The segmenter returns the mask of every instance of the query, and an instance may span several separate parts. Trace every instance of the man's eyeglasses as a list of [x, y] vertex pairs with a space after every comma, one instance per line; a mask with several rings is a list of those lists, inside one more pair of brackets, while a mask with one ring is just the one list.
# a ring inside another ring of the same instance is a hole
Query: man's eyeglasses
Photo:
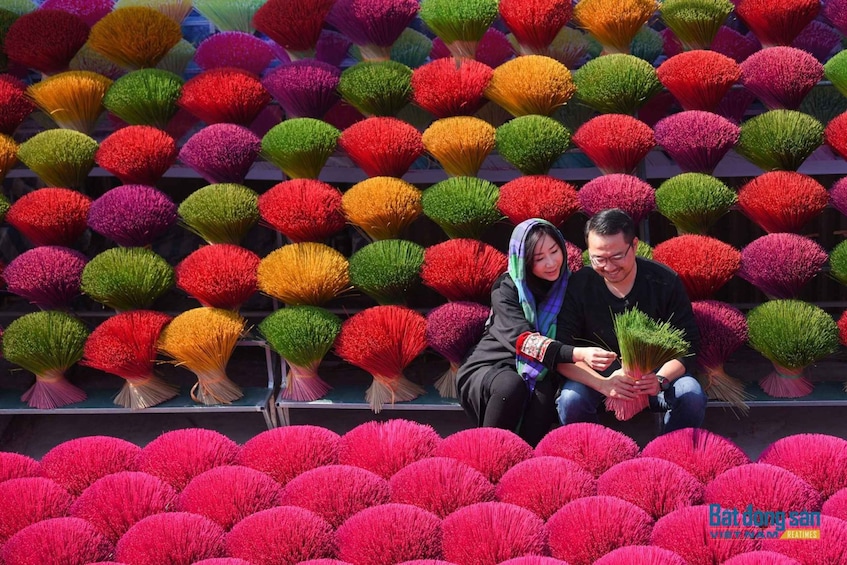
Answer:
[[624, 260], [628, 254], [631, 248], [633, 248], [633, 243], [631, 242], [625, 251], [612, 256], [607, 257], [603, 257], [589, 256], [590, 261], [593, 266], [598, 267], [605, 267], [609, 261], [610, 262], [617, 264]]

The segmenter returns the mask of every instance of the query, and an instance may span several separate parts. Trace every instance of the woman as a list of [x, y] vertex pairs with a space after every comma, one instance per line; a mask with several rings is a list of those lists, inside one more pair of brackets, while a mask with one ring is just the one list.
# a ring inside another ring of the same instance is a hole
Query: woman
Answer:
[[554, 403], [559, 383], [556, 367], [558, 363], [584, 362], [597, 370], [606, 369], [615, 358], [615, 354], [595, 347], [571, 347], [555, 340], [558, 315], [564, 298], [569, 272], [567, 265], [565, 240], [557, 228], [545, 220], [529, 218], [513, 230], [509, 246], [508, 271], [498, 278], [493, 287], [491, 297], [491, 311], [483, 336], [459, 369], [457, 377], [460, 401], [466, 412], [478, 426], [498, 427], [515, 431], [531, 445], [535, 446], [557, 420]]

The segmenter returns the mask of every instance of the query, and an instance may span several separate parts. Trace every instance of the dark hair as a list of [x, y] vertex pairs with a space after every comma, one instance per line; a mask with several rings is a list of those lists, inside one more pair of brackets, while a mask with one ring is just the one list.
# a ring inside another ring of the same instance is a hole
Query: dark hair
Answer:
[[600, 211], [591, 217], [585, 226], [584, 236], [587, 244], [589, 233], [593, 233], [597, 235], [608, 236], [614, 235], [622, 233], [626, 243], [632, 243], [635, 236], [635, 226], [631, 217], [621, 209], [615, 208]]
[[563, 257], [563, 269], [567, 269], [567, 249], [561, 245], [561, 235], [555, 227], [549, 224], [537, 224], [531, 228], [526, 237], [524, 264], [525, 274], [528, 285], [531, 291], [537, 296], [544, 296], [549, 290], [550, 286], [549, 281], [544, 281], [535, 276], [532, 272], [535, 248], [541, 239], [546, 235], [550, 237], [561, 249]]

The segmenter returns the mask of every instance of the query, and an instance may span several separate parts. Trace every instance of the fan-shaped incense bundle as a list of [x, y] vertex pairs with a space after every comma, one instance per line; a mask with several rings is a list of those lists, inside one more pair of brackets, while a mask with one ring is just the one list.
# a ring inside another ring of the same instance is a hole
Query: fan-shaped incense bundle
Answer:
[[[556, 36], [548, 48], [538, 53], [556, 59], [570, 69], [574, 69], [580, 66], [589, 55], [590, 41], [590, 36], [578, 30], [568, 27], [563, 27]], [[513, 43], [517, 42], [516, 38]]]
[[[19, 15], [6, 9], [0, 9], [0, 45], [5, 41], [5, 37], [9, 29], [16, 20], [18, 19]], [[0, 50], [0, 71], [5, 72], [9, 66], [9, 60], [5, 52], [5, 51]], [[13, 65], [17, 65], [17, 63], [13, 63]]]
[[102, 141], [95, 155], [97, 164], [120, 179], [125, 184], [155, 185], [175, 162], [178, 153], [174, 139], [162, 130], [149, 126], [137, 125], [119, 129]]
[[454, 57], [459, 58], [463, 57], [474, 58], [478, 44], [487, 30], [498, 16], [498, 2], [494, 0], [475, 0], [468, 2], [456, 3], [449, 0], [422, 0], [420, 11], [420, 18], [444, 43]]
[[743, 89], [736, 89], [728, 91], [717, 107], [715, 112], [736, 124], [740, 124], [744, 118], [750, 106], [755, 100], [755, 96], [751, 93]]
[[656, 144], [652, 129], [644, 123], [630, 116], [619, 114], [600, 115], [588, 121], [576, 131], [572, 140], [595, 164], [603, 174], [621, 173], [626, 174], [632, 173], [638, 164]]
[[843, 214], [845, 214], [845, 210], [847, 210], [847, 177], [844, 177], [833, 184], [830, 190], [829, 197], [830, 195], [830, 201], [833, 207]]
[[238, 31], [252, 35], [255, 30], [252, 23], [253, 16], [260, 7], [265, 4], [267, 0], [193, 0], [195, 10], [212, 23], [220, 31]]
[[17, 155], [18, 146], [14, 139], [1, 133], [0, 136], [0, 182], [1, 184], [6, 175], [18, 162]]
[[821, 86], [812, 90], [803, 100], [798, 111], [811, 115], [817, 119], [826, 127], [836, 118], [847, 111], [847, 100], [832, 86]]
[[18, 16], [24, 15], [36, 10], [39, 6], [31, 0], [8, 0], [5, 3], [5, 9]]
[[829, 260], [830, 264], [830, 273], [835, 280], [844, 285], [847, 285], [847, 243], [842, 242], [835, 246], [831, 252]]
[[373, 177], [355, 185], [344, 194], [342, 200], [342, 207], [345, 215], [349, 221], [361, 229], [374, 240], [397, 238], [403, 230], [419, 216], [422, 210], [421, 201], [421, 192], [410, 183], [391, 177]]
[[157, 376], [154, 371], [154, 365], [157, 354], [157, 343], [162, 329], [171, 321], [171, 317], [162, 313], [142, 310], [117, 314], [100, 324], [91, 334], [85, 344], [84, 355], [81, 364], [118, 376], [126, 380], [121, 390], [115, 399], [115, 404], [135, 410], [147, 408], [157, 405], [178, 395], [178, 388]]
[[194, 192], [179, 205], [178, 213], [186, 227], [209, 243], [225, 243], [238, 244], [259, 219], [257, 204], [258, 196], [254, 191], [243, 185], [226, 183], [209, 185]]
[[55, 246], [41, 246], [27, 251], [16, 257], [3, 269], [2, 277], [8, 291], [24, 298], [44, 310], [56, 309], [61, 310], [67, 309], [80, 293], [81, 276], [88, 258], [79, 252], [65, 247]]
[[628, 213], [636, 224], [646, 217], [655, 207], [655, 192], [651, 185], [640, 179], [631, 175], [613, 174], [598, 177], [588, 182], [579, 190], [578, 195], [581, 208], [589, 217], [602, 210], [612, 208], [619, 208]]
[[87, 264], [83, 272], [81, 288], [83, 292], [99, 303], [119, 311], [148, 308], [161, 296], [174, 286], [175, 280], [173, 268], [160, 256], [149, 249], [141, 248], [112, 248], [97, 255]]
[[783, 232], [798, 232], [810, 220], [818, 215], [827, 205], [829, 197], [825, 188], [812, 177], [789, 171], [775, 171], [760, 175], [743, 186], [738, 194], [738, 204], [741, 211], [768, 233]]
[[677, 163], [683, 172], [712, 173], [725, 154], [738, 142], [740, 134], [739, 127], [719, 115], [708, 112], [694, 110], [674, 114], [659, 121], [655, 127], [655, 139]]
[[664, 181], [656, 191], [656, 206], [659, 212], [673, 223], [680, 234], [688, 233], [705, 235], [718, 219], [728, 212], [737, 199], [736, 193], [715, 177], [699, 173], [684, 173]]
[[125, 185], [110, 190], [93, 202], [89, 211], [88, 224], [91, 229], [111, 239], [123, 247], [141, 247], [148, 246], [167, 231], [177, 220], [177, 208], [168, 196], [152, 187], [141, 185]]
[[110, 79], [115, 80], [125, 74], [126, 70], [113, 62], [92, 48], [86, 43], [71, 60], [68, 65], [69, 70], [94, 72]]
[[85, 231], [87, 218], [91, 203], [91, 198], [73, 190], [61, 188], [42, 188], [25, 195], [16, 201], [9, 209], [5, 218], [6, 222], [27, 238], [34, 246], [49, 245], [71, 246]]
[[188, 40], [182, 39], [173, 47], [172, 47], [156, 66], [156, 68], [168, 71], [180, 75], [185, 73], [188, 66], [192, 61], [197, 50]]
[[815, 305], [796, 300], [774, 300], [759, 305], [748, 313], [749, 344], [774, 364], [774, 372], [759, 383], [768, 395], [784, 398], [795, 398], [804, 396], [812, 392], [813, 386], [807, 377], [807, 366], [835, 351], [839, 342], [837, 325], [830, 315]]
[[11, 75], [4, 74], [0, 74], [0, 106], [3, 110], [0, 114], [0, 133], [11, 136], [22, 122], [34, 111], [34, 104], [26, 97], [26, 84]]
[[577, 88], [576, 100], [603, 113], [634, 114], [636, 110], [662, 89], [654, 68], [648, 63], [631, 55], [618, 54], [606, 56], [591, 60], [572, 75]]
[[825, 142], [843, 158], [847, 160], [847, 111], [829, 122], [825, 130]]
[[765, 171], [781, 170], [796, 171], [810, 154], [823, 143], [823, 125], [813, 117], [793, 110], [773, 110], [750, 119], [743, 123], [736, 151], [748, 160]]
[[122, 67], [129, 69], [153, 68], [182, 38], [180, 25], [171, 19], [152, 8], [145, 6], [117, 8], [98, 22], [91, 30], [89, 41], [91, 47]]
[[[474, 58], [478, 61], [492, 68], [495, 68], [510, 59], [515, 55], [514, 50], [505, 34], [493, 28], [487, 30], [477, 44]], [[440, 38], [436, 37], [433, 41], [432, 50], [429, 57], [433, 60], [452, 56], [457, 59], [470, 58], [464, 55], [455, 56]]]
[[796, 110], [804, 98], [823, 77], [823, 67], [820, 62], [807, 52], [791, 47], [771, 47], [755, 53], [741, 64], [742, 74], [741, 83], [751, 92], [759, 98], [768, 109], [783, 109]]
[[145, 69], [129, 73], [115, 81], [104, 97], [103, 104], [110, 112], [131, 125], [149, 125], [165, 130], [178, 109], [177, 104], [184, 82], [182, 78], [167, 71], [156, 69]]
[[339, 145], [351, 158], [355, 164], [371, 177], [382, 176], [402, 177], [408, 170], [411, 165], [423, 152], [424, 148], [420, 132], [407, 123], [395, 118], [385, 117], [374, 117], [360, 121], [344, 130], [339, 139]]
[[451, 301], [470, 301], [485, 304], [490, 302], [491, 289], [495, 280], [505, 272], [507, 265], [506, 256], [495, 248], [478, 240], [462, 239], [453, 239], [426, 249], [424, 264], [421, 271], [421, 278], [423, 283]]
[[89, 27], [79, 16], [59, 10], [51, 9], [40, 9], [20, 16], [11, 25], [5, 35], [3, 50], [10, 60], [48, 75], [67, 70], [69, 62], [89, 37]]
[[709, 337], [701, 342], [697, 355], [697, 362], [702, 371], [707, 382], [703, 389], [711, 398], [728, 402], [746, 414], [749, 408], [745, 402], [748, 398], [745, 392], [743, 383], [727, 374], [724, 368], [724, 364], [732, 354], [747, 342], [747, 323], [743, 313], [736, 308], [726, 303], [710, 300], [692, 302], [695, 320], [701, 335]]
[[240, 388], [226, 376], [226, 366], [233, 351], [245, 328], [245, 320], [235, 312], [212, 308], [197, 308], [182, 313], [172, 320], [162, 331], [159, 337], [158, 346], [159, 351], [172, 358], [178, 364], [187, 368], [197, 376], [198, 382], [191, 388], [191, 397], [197, 402], [206, 405], [228, 404], [244, 396]]
[[682, 281], [691, 300], [703, 300], [709, 298], [722, 287], [739, 271], [741, 264], [741, 253], [730, 245], [712, 237], [691, 234], [674, 237], [661, 243], [654, 248], [654, 260], [667, 265], [677, 273]]
[[771, 299], [785, 299], [796, 298], [803, 286], [819, 273], [828, 260], [828, 255], [818, 243], [806, 237], [790, 233], [775, 233], [758, 238], [746, 246], [742, 251], [739, 276], [756, 286]]
[[493, 71], [490, 67], [472, 59], [461, 59], [458, 63], [450, 57], [432, 60], [414, 71], [411, 80], [413, 102], [438, 118], [474, 114], [484, 103], [484, 93], [491, 79]]
[[216, 244], [204, 246], [190, 254], [175, 267], [176, 286], [200, 302], [203, 306], [237, 311], [257, 290], [257, 274], [260, 258], [253, 252], [236, 245], [226, 244]]
[[396, 304], [405, 304], [410, 293], [420, 282], [419, 272], [424, 259], [424, 248], [410, 241], [395, 239], [374, 242], [353, 253], [349, 261], [349, 274], [352, 285], [375, 300], [379, 305]]
[[261, 140], [251, 131], [245, 127], [229, 123], [217, 123], [208, 126], [194, 134], [183, 146], [179, 153], [180, 160], [189, 166], [210, 183], [242, 183], [261, 150]]
[[277, 99], [289, 118], [305, 117], [322, 118], [339, 99], [339, 95], [336, 90], [339, 84], [341, 72], [337, 67], [315, 60], [308, 59], [283, 64], [268, 72], [262, 82], [266, 89]]
[[581, 0], [575, 7], [573, 13], [575, 23], [580, 27], [586, 30], [601, 43], [605, 54], [616, 53], [628, 53], [633, 38], [642, 27], [653, 15], [657, 8], [656, 0], [626, 0], [622, 2], [607, 0]]
[[820, 9], [820, 0], [788, 0], [775, 5], [765, 0], [740, 0], [736, 7], [736, 12], [739, 17], [756, 36], [765, 48], [777, 45], [789, 45], [803, 29], [817, 16]]
[[208, 124], [227, 122], [246, 126], [252, 123], [261, 111], [272, 100], [270, 95], [256, 76], [240, 69], [226, 68], [219, 68], [202, 72], [191, 79], [184, 84], [178, 103], [180, 107], [184, 108]]
[[[655, 321], [636, 308], [632, 308], [614, 316], [614, 329], [621, 351], [621, 363], [627, 374], [636, 380], [642, 376], [651, 373], [671, 360], [681, 357], [687, 353], [690, 345], [686, 340], [684, 331], [673, 327], [669, 321]], [[642, 394], [631, 400], [616, 399], [610, 397], [606, 399], [606, 407], [614, 412], [618, 420], [628, 420], [649, 405], [647, 396]]]
[[40, 9], [51, 9], [60, 10], [74, 14], [82, 18], [89, 27], [93, 25], [112, 10], [113, 6], [113, 0], [46, 0], [41, 4]]
[[317, 178], [327, 160], [335, 150], [340, 133], [337, 129], [323, 121], [311, 118], [295, 118], [283, 122], [272, 128], [262, 139], [262, 155], [276, 165], [290, 178]]
[[20, 145], [18, 151], [18, 159], [37, 174], [48, 186], [63, 187], [81, 187], [94, 165], [94, 156], [98, 148], [97, 142], [85, 134], [71, 130], [56, 129], [40, 132]]
[[322, 359], [331, 348], [340, 332], [341, 322], [337, 316], [323, 309], [310, 306], [296, 306], [281, 309], [266, 317], [259, 325], [259, 331], [277, 352], [285, 359], [289, 367], [285, 387], [282, 392], [284, 398], [302, 401], [311, 401], [323, 397], [331, 387], [318, 375], [318, 368]]
[[348, 261], [340, 252], [324, 244], [308, 242], [287, 245], [269, 254], [261, 261], [257, 273], [259, 290], [289, 305], [304, 305], [321, 306], [336, 297], [349, 288]]
[[226, 31], [209, 36], [199, 44], [194, 57], [194, 61], [201, 69], [206, 70], [221, 68], [238, 68], [255, 75], [261, 75], [274, 58], [273, 50], [262, 40], [245, 32], [237, 31]]
[[83, 71], [68, 71], [47, 78], [29, 87], [26, 92], [39, 108], [44, 112], [61, 128], [69, 129], [90, 134], [103, 110], [102, 99], [113, 81], [99, 74]]
[[721, 26], [710, 49], [734, 59], [739, 64], [745, 60], [750, 56], [761, 49], [761, 45], [751, 32], [745, 35], [727, 26]]
[[262, 220], [294, 242], [313, 241], [322, 241], [343, 229], [346, 223], [342, 208], [342, 195], [339, 190], [324, 182], [312, 179], [294, 179], [277, 184], [258, 198], [258, 209]]
[[325, 19], [330, 12], [334, 3], [332, 0], [310, 0], [306, 2], [291, 2], [287, 0], [269, 0], [258, 9], [253, 17], [252, 22], [255, 27], [285, 49], [292, 61], [308, 57], [313, 54]]
[[534, 1], [504, 0], [499, 3], [499, 9], [500, 15], [507, 26], [511, 30], [522, 49], [524, 54], [544, 54], [547, 49], [570, 19], [572, 14], [572, 3], [566, 0], [538, 0]]
[[734, 8], [734, 4], [728, 0], [666, 0], [660, 4], [660, 12], [662, 20], [665, 24], [671, 30], [684, 46], [686, 50], [705, 49], [709, 48], [718, 31]]
[[630, 47], [630, 54], [652, 64], [658, 57], [664, 53], [664, 45], [662, 37], [660, 33], [645, 25], [639, 31], [634, 37]]
[[367, 116], [394, 116], [409, 102], [411, 95], [411, 83], [412, 69], [394, 61], [383, 61], [381, 62], [362, 62], [354, 65], [342, 72], [338, 86], [338, 91], [346, 101]]
[[527, 55], [509, 61], [496, 68], [485, 91], [485, 96], [499, 105], [516, 117], [534, 114], [549, 116], [559, 107], [567, 103], [576, 90], [570, 73], [564, 65], [552, 58], [540, 55]]
[[498, 208], [515, 226], [526, 219], [535, 218], [544, 219], [557, 226], [561, 226], [567, 219], [579, 210], [579, 202], [575, 187], [564, 181], [548, 176], [539, 175], [519, 177], [502, 185], [497, 203]]
[[[422, 33], [411, 28], [406, 28], [402, 32], [395, 43], [392, 46], [390, 52], [390, 59], [414, 69], [418, 68], [428, 61], [430, 53], [432, 49], [432, 40]], [[358, 47], [354, 47], [354, 53], [358, 51]]]
[[423, 212], [443, 229], [449, 238], [459, 238], [480, 239], [487, 229], [501, 218], [497, 205], [499, 190], [493, 183], [474, 177], [453, 177], [434, 185], [424, 191], [422, 197]]
[[116, 10], [122, 8], [139, 6], [150, 7], [170, 18], [178, 24], [181, 24], [185, 18], [192, 10], [192, 0], [117, 0], [114, 7]]
[[684, 110], [699, 110], [713, 112], [730, 89], [741, 77], [741, 67], [732, 59], [715, 51], [696, 50], [682, 53], [669, 58], [657, 68], [657, 75], [662, 84], [669, 90], [680, 103]]
[[2, 336], [2, 353], [4, 358], [35, 374], [37, 382], [20, 398], [32, 408], [43, 409], [53, 409], [85, 400], [86, 393], [65, 379], [65, 373], [75, 363], [81, 359], [84, 345], [89, 333], [84, 324], [76, 318], [64, 313], [53, 311], [45, 311], [25, 315], [15, 320], [7, 326]]
[[830, 26], [818, 20], [812, 20], [801, 32], [792, 43], [791, 46], [812, 54], [816, 59], [822, 63], [826, 62], [831, 52], [841, 43], [841, 34]]
[[481, 167], [483, 162], [495, 145], [495, 129], [488, 123], [478, 118], [462, 116], [442, 119], [434, 122], [423, 134], [422, 139], [424, 146], [429, 153], [435, 157], [447, 173], [454, 176], [475, 176]]
[[844, 96], [847, 96], [847, 53], [841, 51], [831, 58], [824, 66], [825, 76]]
[[527, 115], [516, 118], [497, 128], [496, 135], [496, 144], [500, 156], [526, 175], [538, 175], [545, 174], [570, 145], [570, 132], [556, 120], [541, 115]]
[[428, 345], [450, 362], [450, 369], [434, 384], [442, 397], [457, 398], [458, 392], [455, 378], [460, 365], [472, 347], [481, 339], [486, 321], [490, 313], [490, 309], [480, 304], [469, 302], [451, 302], [433, 309], [426, 317], [426, 336]]
[[357, 45], [365, 60], [385, 60], [389, 58], [391, 46], [397, 41], [401, 33], [417, 14], [420, 4], [414, 0], [393, 1], [355, 0], [337, 0], [327, 16], [327, 22], [351, 39]]
[[343, 323], [335, 345], [335, 351], [342, 359], [371, 373], [375, 380], [366, 392], [366, 399], [377, 414], [384, 404], [412, 400], [424, 393], [423, 388], [405, 378], [402, 373], [406, 366], [426, 348], [425, 329], [427, 325], [423, 316], [407, 308], [395, 306], [379, 306], [362, 311]]

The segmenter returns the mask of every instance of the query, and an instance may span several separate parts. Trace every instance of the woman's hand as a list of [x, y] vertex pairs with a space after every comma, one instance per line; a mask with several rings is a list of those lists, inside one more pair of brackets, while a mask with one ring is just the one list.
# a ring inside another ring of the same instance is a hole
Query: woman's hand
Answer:
[[608, 368], [617, 357], [615, 353], [596, 347], [576, 347], [573, 353], [574, 362], [583, 362], [595, 371], [602, 371]]
[[618, 369], [612, 373], [609, 377], [604, 379], [600, 392], [606, 396], [612, 398], [619, 398], [632, 400], [639, 394], [634, 384], [634, 379], [627, 375], [623, 369]]

